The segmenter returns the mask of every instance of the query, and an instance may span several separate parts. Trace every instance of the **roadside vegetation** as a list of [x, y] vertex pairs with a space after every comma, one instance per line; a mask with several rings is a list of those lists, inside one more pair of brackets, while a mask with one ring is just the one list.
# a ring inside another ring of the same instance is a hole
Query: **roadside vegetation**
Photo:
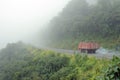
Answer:
[[90, 57], [86, 55], [74, 54], [68, 54], [53, 52], [54, 51], [43, 50], [33, 47], [29, 45], [26, 45], [20, 42], [16, 43], [10, 44], [8, 44], [6, 48], [2, 49], [0, 53], [0, 80], [119, 80], [120, 78], [120, 58], [114, 56], [113, 59], [98, 59], [94, 57]]

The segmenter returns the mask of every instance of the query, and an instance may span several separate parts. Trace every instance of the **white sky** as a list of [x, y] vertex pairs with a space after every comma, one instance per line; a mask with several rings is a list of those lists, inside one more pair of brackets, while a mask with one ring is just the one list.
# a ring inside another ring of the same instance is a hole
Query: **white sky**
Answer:
[[10, 42], [14, 42], [18, 40], [20, 40], [27, 39], [27, 38], [32, 36], [34, 32], [40, 31], [48, 21], [60, 11], [61, 11], [62, 8], [66, 5], [69, 0], [0, 0], [0, 46], [2, 46], [6, 43]]

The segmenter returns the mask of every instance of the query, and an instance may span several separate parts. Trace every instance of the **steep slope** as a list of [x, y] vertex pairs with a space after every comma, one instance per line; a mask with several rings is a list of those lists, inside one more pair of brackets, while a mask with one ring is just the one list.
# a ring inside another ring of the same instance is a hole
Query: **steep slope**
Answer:
[[[110, 80], [114, 79], [113, 80], [118, 78], [118, 80], [120, 76], [114, 75], [114, 72], [119, 75], [119, 73], [120, 65], [118, 64], [120, 60], [120, 58], [116, 57], [115, 56], [112, 60], [104, 59], [97, 59], [94, 57], [90, 57], [86, 55], [76, 54], [70, 54], [72, 55], [62, 53], [58, 53], [51, 51], [46, 51], [33, 47], [29, 45], [26, 45], [20, 42], [18, 43], [14, 43], [10, 44], [5, 48], [1, 50], [0, 55], [0, 80], [101, 80], [102, 77], [104, 79], [109, 77], [110, 79]], [[101, 72], [104, 70], [106, 72]], [[111, 72], [112, 71], [113, 71], [112, 74], [110, 74]], [[110, 67], [109, 69], [109, 65], [111, 65]], [[115, 70], [118, 69], [117, 71]], [[107, 74], [108, 74], [110, 75], [106, 75]], [[108, 70], [110, 71], [107, 71]]]
[[81, 41], [94, 41], [98, 42], [103, 46], [109, 48], [113, 48], [117, 45], [119, 45], [120, 41], [120, 13], [120, 1], [118, 0], [98, 0], [98, 2], [97, 3], [93, 5], [89, 5], [85, 0], [71, 0], [70, 2], [63, 10], [59, 15], [52, 19], [49, 25], [49, 37], [50, 43], [57, 47], [66, 48], [77, 48], [77, 44]]

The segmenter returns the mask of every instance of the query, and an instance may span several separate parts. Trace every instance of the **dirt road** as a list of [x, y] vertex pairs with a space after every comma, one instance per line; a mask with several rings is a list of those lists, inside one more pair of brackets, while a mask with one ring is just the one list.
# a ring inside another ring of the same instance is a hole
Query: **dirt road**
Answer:
[[[98, 58], [113, 58], [111, 57], [116, 56], [120, 57], [120, 53], [117, 53], [115, 52], [110, 51], [108, 52], [104, 53], [106, 52], [102, 53], [103, 52], [99, 53], [101, 52], [94, 54], [88, 54], [86, 55], [93, 56], [94, 56]], [[47, 48], [45, 49], [50, 50], [61, 53], [75, 54], [85, 54], [83, 53], [78, 52], [80, 51], [75, 50], [71, 50], [61, 49], [51, 48]]]

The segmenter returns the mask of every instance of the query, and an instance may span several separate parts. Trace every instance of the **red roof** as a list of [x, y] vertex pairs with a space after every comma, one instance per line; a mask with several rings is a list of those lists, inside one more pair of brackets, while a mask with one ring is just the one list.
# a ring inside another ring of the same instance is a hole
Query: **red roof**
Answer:
[[99, 48], [99, 44], [98, 43], [90, 42], [80, 42], [78, 46], [78, 49], [98, 49]]

